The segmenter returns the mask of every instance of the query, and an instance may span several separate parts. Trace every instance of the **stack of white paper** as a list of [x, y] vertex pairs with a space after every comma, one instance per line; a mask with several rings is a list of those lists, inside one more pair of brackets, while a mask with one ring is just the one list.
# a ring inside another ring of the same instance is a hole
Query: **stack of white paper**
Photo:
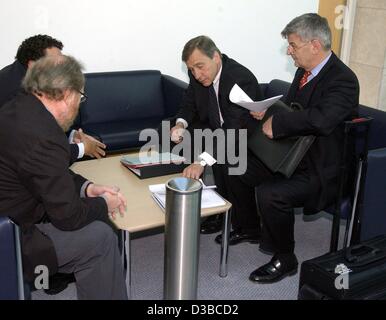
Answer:
[[[207, 186], [203, 185], [202, 195], [201, 200], [201, 209], [216, 207], [225, 205], [226, 203], [223, 198], [214, 191], [215, 186]], [[165, 184], [158, 184], [154, 185], [149, 185], [149, 189], [153, 198], [159, 206], [163, 209], [165, 209], [166, 197], [166, 189]]]
[[251, 111], [260, 112], [267, 110], [270, 106], [280, 99], [283, 95], [276, 96], [265, 100], [259, 101], [254, 102], [236, 83], [231, 90], [229, 97], [230, 101], [247, 109]]

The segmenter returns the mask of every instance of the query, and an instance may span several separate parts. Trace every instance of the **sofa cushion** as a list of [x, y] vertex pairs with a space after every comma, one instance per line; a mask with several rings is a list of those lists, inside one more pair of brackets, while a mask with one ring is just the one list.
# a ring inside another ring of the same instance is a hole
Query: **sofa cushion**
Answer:
[[132, 148], [138, 147], [146, 143], [146, 141], [139, 141], [139, 135], [141, 131], [145, 128], [150, 128], [157, 129], [161, 122], [159, 118], [145, 118], [147, 119], [131, 120], [85, 125], [83, 129], [90, 134], [98, 136], [107, 146], [109, 151]]
[[101, 123], [106, 124], [113, 122], [129, 121], [155, 117], [161, 118], [165, 115], [161, 76], [160, 71], [147, 70], [145, 71], [107, 72], [99, 73], [93, 73], [85, 74], [86, 79], [85, 92], [88, 96], [87, 101], [81, 104], [80, 115], [82, 127], [87, 127], [88, 125]]

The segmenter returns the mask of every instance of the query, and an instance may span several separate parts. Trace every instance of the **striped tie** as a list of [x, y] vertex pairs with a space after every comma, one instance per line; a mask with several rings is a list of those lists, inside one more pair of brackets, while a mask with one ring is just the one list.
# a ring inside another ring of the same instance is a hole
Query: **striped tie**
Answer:
[[311, 73], [310, 71], [306, 71], [303, 75], [301, 79], [300, 80], [299, 85], [299, 89], [302, 89], [303, 87], [307, 82], [308, 77], [312, 74]]

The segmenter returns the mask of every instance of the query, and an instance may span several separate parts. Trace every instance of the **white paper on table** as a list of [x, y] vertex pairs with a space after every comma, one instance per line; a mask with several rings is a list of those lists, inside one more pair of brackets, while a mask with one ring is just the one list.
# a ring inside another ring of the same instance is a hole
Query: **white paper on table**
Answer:
[[[150, 185], [148, 186], [149, 190], [151, 193], [166, 194], [166, 189], [165, 184], [153, 184], [155, 185]], [[216, 185], [211, 185], [209, 186], [205, 185], [202, 179], [199, 179], [203, 186], [203, 190], [210, 189], [215, 189], [216, 187]]]
[[[219, 195], [212, 189], [217, 186], [205, 186], [202, 191], [201, 204], [202, 209], [225, 205], [226, 203], [223, 198]], [[149, 185], [149, 189], [152, 197], [161, 208], [164, 209], [166, 200], [166, 189], [165, 184], [157, 184], [155, 185]]]
[[231, 102], [241, 106], [251, 111], [260, 112], [264, 111], [269, 108], [269, 107], [280, 99], [283, 95], [281, 95], [269, 98], [265, 100], [259, 101], [254, 102], [236, 83], [231, 90], [230, 95], [229, 93], [229, 98]]

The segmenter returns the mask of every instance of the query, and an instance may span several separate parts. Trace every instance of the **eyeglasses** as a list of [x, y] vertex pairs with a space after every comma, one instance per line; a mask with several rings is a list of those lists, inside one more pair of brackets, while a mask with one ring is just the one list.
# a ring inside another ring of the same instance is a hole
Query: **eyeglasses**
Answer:
[[291, 43], [287, 46], [287, 50], [291, 50], [290, 49], [295, 52], [299, 50], [307, 45], [313, 41], [314, 40], [309, 40], [311, 41], [308, 41], [302, 45], [298, 46], [296, 44], [292, 43]]
[[82, 103], [86, 101], [88, 97], [85, 93], [80, 91], [81, 90], [76, 90], [81, 94], [80, 103]]

